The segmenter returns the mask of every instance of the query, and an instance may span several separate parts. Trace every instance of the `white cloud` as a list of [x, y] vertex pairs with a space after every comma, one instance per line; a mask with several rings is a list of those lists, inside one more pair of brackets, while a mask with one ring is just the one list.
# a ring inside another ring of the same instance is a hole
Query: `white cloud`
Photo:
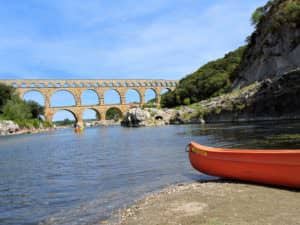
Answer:
[[[66, 0], [61, 1], [55, 0], [48, 3], [49, 10], [54, 10], [53, 14], [58, 16], [55, 21], [45, 22], [41, 21], [37, 24], [28, 21], [22, 25], [30, 27], [25, 32], [16, 33], [16, 29], [10, 28], [4, 33], [0, 28], [0, 55], [2, 59], [0, 63], [0, 78], [6, 78], [4, 72], [29, 77], [55, 77], [63, 75], [68, 77], [107, 78], [155, 78], [178, 79], [195, 70], [202, 64], [208, 61], [222, 56], [227, 52], [243, 44], [246, 36], [250, 34], [252, 29], [249, 20], [251, 13], [257, 6], [262, 5], [265, 1], [260, 0], [248, 2], [234, 0], [224, 1], [216, 1], [203, 4], [194, 0], [186, 0], [186, 4], [176, 0], [138, 2], [131, 0], [119, 5], [108, 4], [103, 1], [87, 0], [84, 4], [80, 1]], [[21, 23], [10, 23], [11, 27]], [[48, 29], [42, 25], [50, 23]], [[63, 27], [57, 28], [61, 22]]]

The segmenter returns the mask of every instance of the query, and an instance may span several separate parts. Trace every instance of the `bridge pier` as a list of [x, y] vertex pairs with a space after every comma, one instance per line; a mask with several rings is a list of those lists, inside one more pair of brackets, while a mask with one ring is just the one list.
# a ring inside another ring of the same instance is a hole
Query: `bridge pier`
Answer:
[[45, 107], [44, 112], [45, 120], [51, 123], [52, 123], [53, 116], [53, 112], [52, 111], [49, 107]]
[[124, 96], [120, 96], [120, 101], [121, 105], [125, 105], [126, 103], [126, 97]]
[[99, 101], [100, 105], [104, 105], [104, 97], [99, 97]]
[[156, 102], [158, 109], [160, 106], [161, 100], [161, 96], [159, 95], [157, 95]]
[[44, 94], [45, 100], [45, 109], [48, 108], [50, 108], [50, 98], [51, 98], [49, 94]]
[[76, 115], [77, 119], [76, 124], [77, 125], [83, 128], [84, 126], [84, 122], [82, 116], [82, 114], [78, 115]]

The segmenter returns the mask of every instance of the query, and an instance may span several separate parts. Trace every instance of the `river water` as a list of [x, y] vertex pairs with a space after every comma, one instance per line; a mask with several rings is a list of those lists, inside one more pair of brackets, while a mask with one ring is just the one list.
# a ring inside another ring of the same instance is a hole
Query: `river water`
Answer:
[[88, 129], [81, 135], [77, 135], [70, 129], [56, 131], [49, 133], [4, 137], [0, 137], [0, 224], [96, 224], [100, 221], [108, 218], [112, 212], [129, 204], [148, 193], [155, 191], [172, 184], [204, 179], [209, 179], [209, 177], [194, 171], [189, 164], [187, 154], [184, 150], [185, 146], [191, 139], [206, 145], [232, 147], [263, 148], [300, 148], [300, 122], [285, 122], [277, 123], [269, 122], [267, 123], [169, 126], [152, 128], [101, 127]]

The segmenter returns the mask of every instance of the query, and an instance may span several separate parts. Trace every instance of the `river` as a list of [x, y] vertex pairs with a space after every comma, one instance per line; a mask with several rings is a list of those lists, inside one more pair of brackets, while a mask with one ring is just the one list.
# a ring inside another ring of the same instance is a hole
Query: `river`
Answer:
[[300, 148], [300, 122], [284, 122], [277, 123], [271, 122], [247, 124], [184, 125], [147, 128], [100, 127], [86, 129], [82, 135], [77, 135], [70, 129], [60, 130], [49, 133], [4, 137], [0, 137], [0, 224], [14, 225], [25, 224], [95, 224], [110, 217], [112, 212], [129, 204], [148, 193], [158, 190], [172, 184], [210, 178], [194, 171], [191, 167], [184, 149], [186, 145], [191, 139], [206, 145], [232, 147], [261, 148]]

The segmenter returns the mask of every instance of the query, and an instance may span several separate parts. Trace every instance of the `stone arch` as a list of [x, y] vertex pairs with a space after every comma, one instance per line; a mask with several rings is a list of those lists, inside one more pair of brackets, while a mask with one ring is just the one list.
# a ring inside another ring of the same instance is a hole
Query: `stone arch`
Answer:
[[[123, 113], [121, 109], [117, 107], [112, 107], [108, 109], [107, 109], [105, 113], [105, 120], [114, 120], [116, 121], [122, 119], [123, 115]], [[113, 117], [114, 112], [117, 114], [118, 114], [118, 117]], [[111, 111], [115, 111], [113, 112]]]
[[[116, 89], [112, 88], [107, 90], [104, 92], [104, 103], [105, 105], [116, 104], [121, 104], [121, 93]], [[110, 95], [110, 96], [107, 95], [111, 94]]]
[[[26, 101], [34, 101], [38, 103], [43, 106], [45, 106], [46, 102], [46, 97], [45, 95], [41, 90], [37, 89], [30, 89], [25, 91], [21, 94], [21, 98]], [[35, 96], [31, 96], [31, 94], [37, 95]], [[26, 95], [28, 96], [26, 99]], [[40, 97], [42, 98], [39, 98]]]
[[70, 88], [71, 86], [69, 82], [65, 82], [65, 84], [64, 82], [62, 86], [65, 88]]
[[[81, 99], [81, 104], [86, 106], [91, 105], [99, 105], [100, 103], [100, 97], [96, 90], [94, 89], [85, 89], [87, 90], [83, 90], [80, 97]], [[86, 98], [91, 98], [88, 100], [84, 98]], [[84, 95], [88, 94], [87, 95], [87, 96]]]
[[54, 83], [52, 82], [50, 82], [46, 84], [46, 87], [50, 88], [54, 87]]
[[147, 88], [145, 91], [144, 96], [145, 100], [145, 104], [146, 103], [152, 100], [156, 100], [158, 98], [158, 94], [156, 90], [153, 88]]
[[[96, 109], [92, 107], [90, 108], [86, 108], [84, 111], [83, 109], [82, 116], [83, 121], [90, 120], [90, 118], [87, 118], [87, 114], [86, 116], [85, 113], [89, 111], [93, 111], [94, 112], [96, 116], [95, 120], [98, 121], [99, 121], [103, 118], [101, 118], [101, 113]], [[88, 117], [89, 116], [91, 115], [88, 115]]]
[[[135, 103], [140, 104], [142, 101], [143, 96], [142, 95], [138, 89], [134, 88], [128, 88], [130, 89], [126, 90], [125, 96], [125, 100], [126, 104], [130, 104]], [[137, 94], [138, 99], [135, 98], [137, 97], [133, 95]], [[133, 100], [132, 101], [128, 99], [133, 98]]]
[[[74, 93], [72, 91], [65, 89], [58, 89], [56, 90], [51, 94], [50, 99], [50, 106], [53, 107], [58, 107], [73, 106], [77, 105], [78, 102], [76, 101], [76, 97]], [[66, 100], [68, 100], [74, 101], [73, 104], [66, 105], [58, 104], [53, 104], [53, 98], [54, 98], [56, 94], [60, 93], [63, 92], [70, 94], [68, 97], [69, 99]], [[69, 97], [71, 96], [72, 98], [72, 100]]]
[[17, 88], [20, 86], [15, 82], [9, 85], [13, 86], [11, 87]]
[[22, 88], [27, 88], [27, 84], [24, 82], [22, 82], [20, 86]]
[[30, 83], [28, 86], [31, 88], [37, 88], [37, 84], [34, 82]]
[[[60, 122], [68, 120], [70, 121], [70, 124], [69, 125], [71, 125], [78, 122], [78, 115], [77, 117], [76, 113], [69, 109], [62, 109], [64, 108], [57, 110], [53, 112], [53, 114], [51, 118], [49, 118], [51, 121], [55, 123], [56, 122]], [[65, 116], [68, 114], [73, 116], [73, 120], [68, 117], [69, 118], [62, 117]], [[64, 115], [63, 112], [68, 113]], [[67, 125], [69, 124], [61, 124], [63, 125]], [[62, 115], [59, 115], [60, 114]]]
[[46, 87], [44, 83], [42, 82], [41, 81], [38, 85], [39, 88], [45, 88]]

